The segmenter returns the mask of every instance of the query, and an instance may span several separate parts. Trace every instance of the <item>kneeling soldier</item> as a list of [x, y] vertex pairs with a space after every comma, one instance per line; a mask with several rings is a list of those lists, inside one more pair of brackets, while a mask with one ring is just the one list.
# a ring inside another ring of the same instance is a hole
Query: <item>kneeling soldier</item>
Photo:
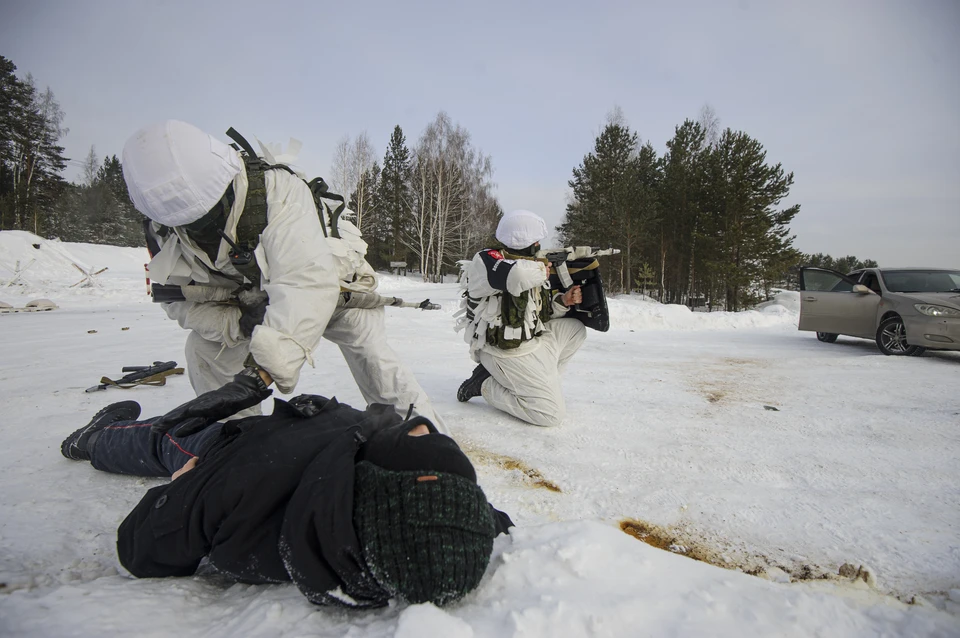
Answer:
[[465, 328], [471, 356], [478, 364], [471, 377], [460, 386], [457, 396], [461, 403], [480, 395], [491, 405], [531, 424], [543, 426], [560, 425], [566, 412], [560, 385], [560, 373], [585, 340], [585, 327], [578, 319], [563, 318], [569, 307], [580, 303], [582, 299], [581, 286], [573, 285], [564, 294], [550, 288], [548, 263], [536, 256], [547, 230], [544, 220], [530, 211], [518, 210], [504, 215], [497, 228], [496, 237], [507, 249], [482, 249], [464, 269], [466, 289], [459, 328]]

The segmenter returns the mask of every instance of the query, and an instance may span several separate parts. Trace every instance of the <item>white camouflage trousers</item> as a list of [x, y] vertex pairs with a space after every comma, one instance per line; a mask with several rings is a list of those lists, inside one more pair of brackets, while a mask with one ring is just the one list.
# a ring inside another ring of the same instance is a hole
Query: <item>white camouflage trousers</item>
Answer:
[[530, 353], [517, 356], [498, 356], [485, 350], [478, 352], [480, 361], [492, 376], [483, 383], [481, 390], [483, 398], [491, 405], [526, 422], [541, 426], [553, 426], [561, 424], [565, 416], [565, 407], [560, 382], [560, 375], [568, 362], [581, 346], [586, 338], [586, 329], [580, 321], [570, 318], [560, 318], [547, 322], [544, 331], [538, 338], [539, 346]]
[[[393, 405], [399, 414], [405, 415], [413, 403], [413, 414], [430, 419], [441, 433], [449, 433], [441, 418], [435, 412], [426, 394], [411, 371], [401, 362], [386, 340], [384, 320], [384, 309], [339, 308], [335, 311], [322, 337], [338, 345], [366, 402]], [[241, 370], [249, 351], [247, 341], [232, 348], [223, 348], [223, 344], [205, 339], [192, 330], [187, 338], [185, 350], [188, 374], [192, 387], [198, 395], [218, 388], [232, 380], [234, 375]], [[231, 419], [237, 419], [262, 413], [259, 405], [237, 413]]]

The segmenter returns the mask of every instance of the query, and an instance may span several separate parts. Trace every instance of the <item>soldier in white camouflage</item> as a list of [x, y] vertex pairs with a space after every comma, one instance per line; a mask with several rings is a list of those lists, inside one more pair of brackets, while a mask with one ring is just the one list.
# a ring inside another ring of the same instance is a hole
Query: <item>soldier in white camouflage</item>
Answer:
[[560, 382], [560, 373], [582, 344], [586, 335], [584, 324], [576, 319], [564, 318], [569, 308], [582, 301], [580, 286], [575, 285], [562, 293], [550, 287], [548, 261], [536, 256], [547, 231], [544, 219], [529, 211], [517, 210], [504, 215], [498, 226], [496, 236], [505, 248], [481, 250], [465, 267], [462, 284], [465, 288], [458, 329], [463, 329], [473, 360], [478, 363], [471, 376], [458, 388], [458, 400], [464, 402], [480, 395], [492, 406], [534, 425], [553, 426], [561, 424], [566, 413]]

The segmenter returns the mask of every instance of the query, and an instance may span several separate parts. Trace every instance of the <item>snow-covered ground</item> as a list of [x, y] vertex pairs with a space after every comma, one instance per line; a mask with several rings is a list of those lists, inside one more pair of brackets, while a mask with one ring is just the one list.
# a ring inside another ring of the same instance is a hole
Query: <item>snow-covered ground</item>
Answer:
[[[932, 353], [920, 358], [883, 357], [871, 342], [842, 338], [831, 346], [797, 330], [796, 294], [786, 293], [760, 311], [706, 314], [629, 297], [610, 299], [613, 328], [604, 335], [593, 331], [563, 377], [569, 416], [563, 428], [537, 429], [496, 411], [479, 399], [460, 405], [454, 392], [473, 367], [453, 323], [458, 287], [384, 276], [380, 291], [415, 300], [431, 297], [443, 310], [387, 309], [391, 342], [422, 383], [460, 443], [473, 459], [488, 498], [519, 525], [511, 536], [499, 538], [486, 576], [479, 589], [453, 607], [401, 606], [361, 613], [313, 607], [291, 586], [245, 586], [208, 573], [182, 579], [136, 580], [124, 572], [114, 556], [115, 528], [153, 481], [108, 475], [60, 457], [60, 441], [106, 403], [134, 397], [152, 415], [193, 396], [185, 377], [172, 377], [167, 386], [83, 393], [103, 375], [118, 375], [122, 366], [182, 358], [185, 334], [144, 295], [145, 250], [44, 242], [28, 234], [0, 231], [0, 299], [16, 306], [45, 296], [61, 307], [51, 312], [0, 315], [0, 465], [5, 471], [0, 506], [0, 635], [21, 636], [638, 636], [960, 636], [960, 353]], [[323, 342], [298, 388], [359, 405], [361, 399], [336, 348]], [[836, 575], [845, 562], [870, 573], [853, 581]], [[107, 267], [90, 286], [74, 262], [89, 273]], [[20, 283], [5, 287], [20, 261]]]

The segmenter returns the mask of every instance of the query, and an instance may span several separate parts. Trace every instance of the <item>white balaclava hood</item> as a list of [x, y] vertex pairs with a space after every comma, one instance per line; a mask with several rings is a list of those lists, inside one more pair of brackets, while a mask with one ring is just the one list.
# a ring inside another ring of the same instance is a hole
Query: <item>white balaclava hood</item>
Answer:
[[495, 237], [508, 248], [517, 249], [525, 248], [544, 239], [547, 234], [546, 223], [541, 217], [530, 211], [524, 210], [514, 210], [504, 215], [499, 222]]
[[141, 128], [125, 144], [122, 155], [122, 169], [129, 193], [136, 209], [151, 219], [166, 226], [179, 226], [193, 222], [202, 217], [216, 205], [234, 178], [243, 168], [242, 159], [234, 149], [190, 124], [175, 120], [168, 120]]

